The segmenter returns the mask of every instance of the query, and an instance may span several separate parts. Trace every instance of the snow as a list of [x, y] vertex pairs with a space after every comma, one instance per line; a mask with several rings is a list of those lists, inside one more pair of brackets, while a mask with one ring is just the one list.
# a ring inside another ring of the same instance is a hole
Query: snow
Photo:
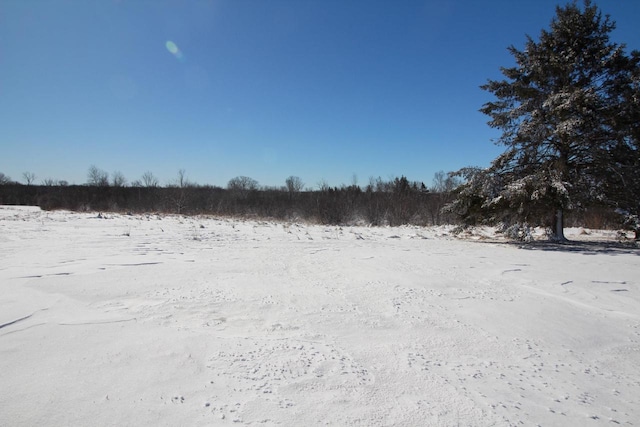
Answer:
[[[501, 241], [489, 228], [455, 239], [447, 227], [428, 228], [410, 227], [389, 228], [343, 227], [199, 217], [50, 212], [28, 207], [1, 206], [0, 217], [0, 426], [139, 425], [432, 425], [637, 425], [640, 415], [640, 259], [637, 249], [597, 244], [519, 246]], [[614, 239], [616, 233], [573, 229], [565, 233], [571, 239]]]

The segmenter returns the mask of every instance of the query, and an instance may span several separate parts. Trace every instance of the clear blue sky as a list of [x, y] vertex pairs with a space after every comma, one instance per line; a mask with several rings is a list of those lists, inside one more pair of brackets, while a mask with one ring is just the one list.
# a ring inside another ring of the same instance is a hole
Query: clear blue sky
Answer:
[[[332, 185], [351, 184], [354, 174], [363, 186], [371, 176], [404, 176], [431, 185], [434, 172], [455, 170], [466, 165], [485, 166], [503, 150], [490, 141], [498, 135], [478, 109], [492, 97], [478, 88], [489, 78], [500, 78], [499, 67], [514, 64], [506, 49], [511, 44], [522, 48], [527, 33], [536, 38], [555, 15], [555, 0], [381, 0], [0, 0], [0, 171], [21, 182], [23, 171], [34, 172], [39, 179], [52, 178], [78, 184], [86, 182], [88, 166], [94, 165], [110, 173], [120, 171], [132, 182], [149, 169], [165, 184], [176, 177], [178, 169], [185, 169], [189, 181], [224, 186], [230, 178], [245, 174], [265, 185], [283, 185], [286, 176], [297, 175], [311, 188], [323, 180]], [[612, 40], [626, 43], [628, 51], [640, 48], [640, 2], [633, 0], [609, 0], [596, 3], [618, 23]]]

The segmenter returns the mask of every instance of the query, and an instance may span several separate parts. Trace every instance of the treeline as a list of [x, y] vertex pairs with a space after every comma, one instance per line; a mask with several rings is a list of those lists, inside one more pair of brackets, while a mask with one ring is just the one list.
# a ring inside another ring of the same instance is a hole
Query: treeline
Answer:
[[123, 212], [127, 213], [154, 212], [183, 214], [187, 215], [202, 214], [270, 218], [281, 220], [309, 221], [324, 224], [347, 224], [364, 223], [372, 225], [389, 225], [393, 226], [406, 224], [427, 225], [450, 223], [455, 219], [441, 213], [444, 205], [450, 202], [452, 183], [439, 191], [430, 190], [423, 183], [411, 182], [403, 176], [386, 181], [381, 179], [373, 180], [363, 188], [355, 184], [336, 187], [321, 184], [318, 190], [303, 190], [299, 178], [291, 177], [287, 179], [287, 185], [277, 188], [259, 187], [256, 181], [246, 177], [238, 177], [230, 180], [226, 188], [199, 185], [183, 180], [166, 187], [133, 185], [129, 186], [97, 185], [27, 185], [11, 182], [0, 184], [0, 204], [38, 206], [45, 210], [62, 209], [78, 211]]
[[[38, 206], [45, 210], [63, 209], [77, 211], [136, 213], [148, 212], [193, 215], [208, 215], [261, 218], [289, 221], [304, 221], [330, 225], [361, 224], [377, 226], [460, 224], [460, 218], [442, 209], [454, 200], [454, 190], [461, 183], [440, 171], [435, 177], [433, 187], [427, 188], [422, 182], [411, 182], [404, 176], [387, 180], [373, 179], [364, 187], [354, 184], [335, 187], [321, 184], [317, 190], [304, 189], [301, 180], [296, 177], [289, 177], [284, 187], [260, 187], [256, 181], [247, 177], [237, 177], [229, 181], [227, 188], [195, 184], [184, 179], [164, 187], [153, 185], [146, 186], [135, 184], [126, 186], [102, 185], [71, 185], [56, 183], [45, 185], [27, 185], [9, 181], [0, 184], [0, 204]], [[603, 207], [594, 207], [574, 214], [567, 219], [569, 225], [593, 228], [618, 228], [620, 218], [613, 212]]]

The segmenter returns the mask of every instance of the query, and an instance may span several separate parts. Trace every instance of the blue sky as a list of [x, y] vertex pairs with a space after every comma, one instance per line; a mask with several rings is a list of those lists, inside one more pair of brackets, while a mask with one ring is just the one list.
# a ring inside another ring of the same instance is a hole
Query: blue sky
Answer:
[[[507, 46], [523, 47], [526, 33], [536, 38], [555, 15], [556, 1], [492, 0], [209, 0], [0, 0], [0, 171], [20, 182], [24, 171], [36, 173], [38, 183], [46, 177], [78, 184], [86, 182], [88, 169], [92, 164], [110, 173], [120, 170], [130, 182], [151, 170], [165, 185], [183, 168], [189, 181], [224, 186], [230, 178], [241, 175], [252, 177], [264, 185], [283, 185], [286, 176], [297, 175], [311, 188], [323, 181], [333, 185], [368, 182], [370, 176], [386, 178], [403, 175], [430, 185], [435, 172], [455, 170], [468, 165], [485, 166], [503, 150], [490, 141], [498, 135], [478, 109], [492, 97], [478, 87], [490, 78], [500, 78], [499, 67], [513, 65]], [[602, 1], [597, 5], [618, 23], [612, 40], [626, 43], [628, 51], [640, 48], [640, 1]]]

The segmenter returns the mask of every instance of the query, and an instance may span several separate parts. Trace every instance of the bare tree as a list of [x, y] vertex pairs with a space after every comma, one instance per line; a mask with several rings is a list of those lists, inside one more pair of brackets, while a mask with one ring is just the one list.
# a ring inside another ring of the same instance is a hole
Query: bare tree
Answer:
[[0, 174], [0, 185], [8, 184], [11, 183], [11, 178], [3, 173], [1, 171]]
[[318, 190], [322, 192], [327, 191], [331, 188], [328, 183], [325, 179], [321, 179], [317, 184]]
[[[432, 224], [436, 225], [441, 224], [443, 219], [442, 217], [443, 209], [447, 204], [451, 202], [453, 190], [463, 183], [461, 179], [451, 173], [446, 173], [442, 170], [434, 173], [433, 183], [431, 190], [433, 194], [428, 205], [428, 209], [431, 219]], [[447, 220], [446, 216], [443, 220]]]
[[460, 178], [450, 173], [446, 173], [443, 171], [439, 171], [434, 174], [433, 185], [431, 190], [436, 193], [448, 193], [452, 191], [457, 187], [463, 183]]
[[299, 177], [295, 176], [290, 176], [285, 180], [286, 186], [286, 188], [289, 193], [290, 197], [293, 197], [294, 194], [299, 192], [302, 191], [302, 190], [304, 186], [304, 182]]
[[42, 184], [45, 186], [49, 186], [49, 187], [57, 185], [56, 184], [56, 180], [52, 178], [47, 178], [42, 180]]
[[98, 168], [93, 164], [88, 171], [88, 179], [87, 184], [93, 186], [101, 186], [105, 187], [109, 185], [108, 173]]
[[167, 186], [169, 187], [180, 188], [184, 188], [191, 187], [194, 185], [187, 179], [186, 175], [186, 171], [183, 169], [179, 169], [178, 173], [176, 178], [167, 182]]
[[243, 198], [246, 198], [250, 192], [259, 190], [259, 184], [256, 180], [249, 177], [243, 176], [239, 176], [229, 180], [227, 185], [227, 189], [239, 195]]
[[32, 185], [36, 178], [36, 177], [35, 173], [31, 172], [24, 172], [23, 175], [23, 177], [27, 185]]
[[127, 181], [124, 175], [119, 171], [115, 171], [112, 175], [112, 183], [113, 187], [122, 187], [126, 186]]
[[189, 181], [186, 177], [186, 171], [183, 169], [179, 169], [177, 179], [171, 182], [167, 185], [171, 189], [169, 198], [176, 208], [177, 213], [183, 213], [186, 208], [193, 193], [194, 184]]
[[152, 172], [148, 171], [146, 171], [142, 176], [141, 181], [142, 179], [142, 184], [146, 187], [158, 187], [159, 183], [158, 179], [154, 176]]
[[183, 169], [179, 169], [178, 174], [177, 183], [180, 188], [184, 188], [190, 186], [191, 186], [191, 184], [186, 177], [186, 171]]

